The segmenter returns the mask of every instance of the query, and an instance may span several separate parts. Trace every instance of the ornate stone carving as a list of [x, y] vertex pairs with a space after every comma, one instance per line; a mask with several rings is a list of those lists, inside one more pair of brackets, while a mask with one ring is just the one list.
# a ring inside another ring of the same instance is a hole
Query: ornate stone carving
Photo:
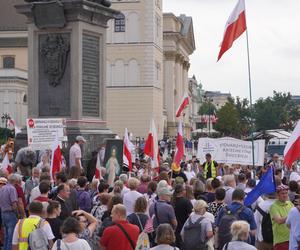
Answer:
[[69, 53], [70, 49], [70, 41], [66, 39], [60, 34], [52, 34], [48, 35], [44, 43], [42, 43], [40, 50], [43, 60], [44, 72], [48, 75], [49, 83], [51, 86], [55, 87], [60, 84], [60, 82], [64, 74]]

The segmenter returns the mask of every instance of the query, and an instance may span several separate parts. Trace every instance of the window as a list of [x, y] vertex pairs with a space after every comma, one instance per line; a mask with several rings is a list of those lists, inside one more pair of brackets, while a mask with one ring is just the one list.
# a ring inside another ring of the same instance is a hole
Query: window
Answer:
[[125, 32], [125, 18], [124, 14], [121, 13], [119, 14], [115, 17], [115, 32]]
[[12, 56], [4, 56], [3, 59], [3, 68], [15, 68], [15, 58]]
[[23, 103], [27, 103], [27, 96], [28, 95], [24, 94], [23, 99]]

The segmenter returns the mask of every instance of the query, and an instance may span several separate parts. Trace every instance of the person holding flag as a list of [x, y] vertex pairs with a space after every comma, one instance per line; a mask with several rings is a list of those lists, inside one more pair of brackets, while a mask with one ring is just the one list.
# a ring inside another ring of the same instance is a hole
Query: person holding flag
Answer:
[[135, 146], [130, 140], [128, 135], [128, 131], [126, 127], [125, 129], [124, 139], [123, 146], [123, 165], [128, 168], [129, 172], [132, 172], [132, 151], [135, 150]]

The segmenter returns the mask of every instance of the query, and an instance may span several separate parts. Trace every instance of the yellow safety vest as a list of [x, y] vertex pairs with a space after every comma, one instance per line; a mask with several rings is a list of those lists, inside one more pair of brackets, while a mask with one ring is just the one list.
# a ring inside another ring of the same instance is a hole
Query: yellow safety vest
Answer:
[[[211, 162], [211, 174], [212, 178], [215, 178], [217, 176], [217, 172], [213, 159]], [[207, 179], [208, 165], [207, 161], [204, 168], [204, 178]]]
[[28, 250], [28, 239], [29, 235], [32, 231], [36, 229], [36, 227], [41, 219], [42, 218], [36, 217], [30, 217], [25, 219], [19, 220], [18, 225], [18, 232], [19, 250]]

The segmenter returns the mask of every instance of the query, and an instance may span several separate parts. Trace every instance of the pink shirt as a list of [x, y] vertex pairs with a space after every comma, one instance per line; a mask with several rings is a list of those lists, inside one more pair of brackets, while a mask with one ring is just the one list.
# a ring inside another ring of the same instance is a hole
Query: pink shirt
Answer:
[[[81, 154], [81, 150], [80, 146], [76, 143], [74, 143], [70, 149], [69, 156], [69, 167], [77, 166], [76, 165], [76, 158], [80, 158], [80, 160], [82, 156]], [[81, 161], [80, 163], [80, 168], [81, 166]]]

